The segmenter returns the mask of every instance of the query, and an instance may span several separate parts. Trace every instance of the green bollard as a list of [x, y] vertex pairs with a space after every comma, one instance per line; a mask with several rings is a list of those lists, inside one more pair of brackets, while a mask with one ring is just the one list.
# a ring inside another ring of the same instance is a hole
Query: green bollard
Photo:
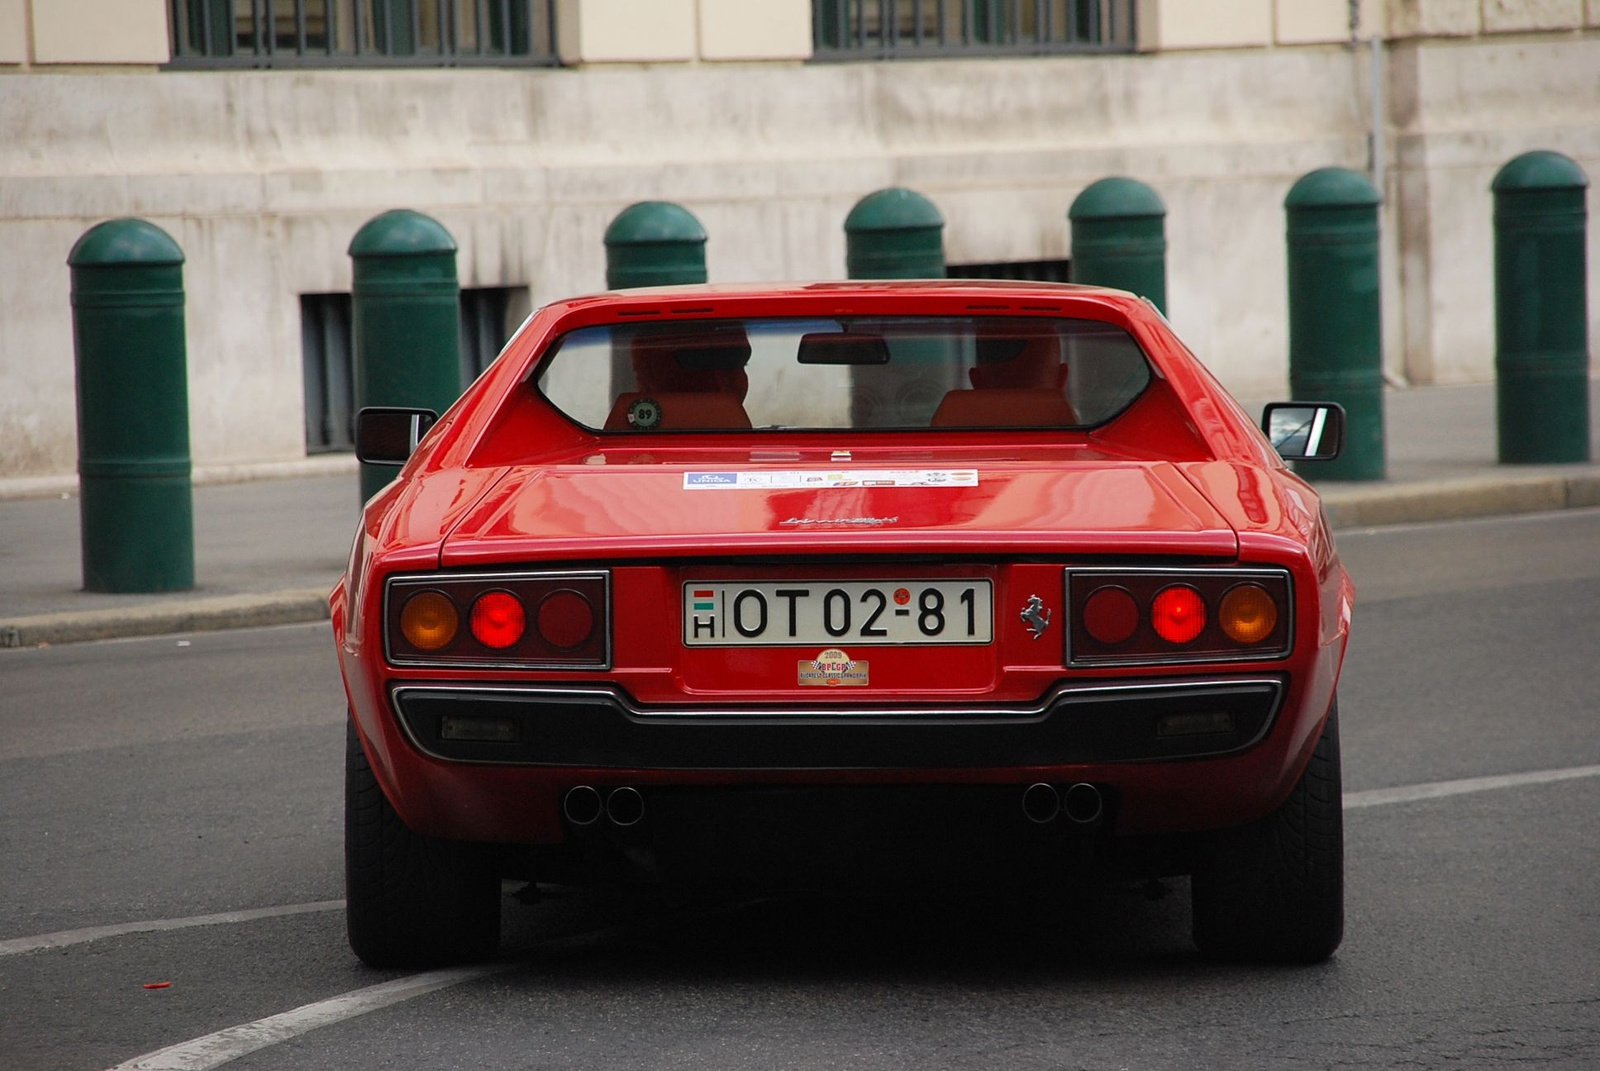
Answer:
[[1520, 155], [1504, 166], [1494, 178], [1496, 351], [1498, 455], [1500, 463], [1557, 463], [1589, 461], [1588, 328], [1586, 293], [1586, 175], [1576, 162], [1556, 152], [1538, 151]]
[[679, 205], [669, 202], [652, 201], [633, 204], [615, 216], [604, 235], [607, 262], [606, 283], [609, 290], [706, 282], [708, 277], [705, 256], [706, 232], [696, 217]]
[[[867, 195], [857, 202], [845, 219], [848, 276], [852, 279], [945, 279], [947, 274], [942, 241], [944, 219], [932, 201], [910, 189], [886, 188]], [[953, 343], [928, 340], [898, 340], [890, 345], [895, 368], [862, 366], [850, 368], [852, 383], [852, 419], [855, 426], [924, 424], [946, 391], [969, 385], [952, 357], [968, 356], [952, 352]]]
[[[607, 259], [606, 285], [613, 290], [646, 287], [706, 283], [708, 276], [705, 255], [707, 233], [697, 218], [687, 210], [672, 202], [652, 201], [635, 203], [617, 214], [603, 236]], [[637, 389], [629, 347], [620, 341], [613, 346], [610, 376], [614, 395]]]
[[118, 219], [99, 224], [82, 235], [69, 253], [76, 378], [83, 590], [116, 593], [177, 591], [194, 586], [194, 543], [188, 415], [182, 250], [165, 231], [141, 219]]
[[852, 279], [942, 279], [946, 277], [946, 267], [942, 243], [943, 217], [932, 202], [920, 194], [904, 188], [887, 188], [867, 195], [857, 202], [845, 220], [848, 277]]
[[1344, 451], [1336, 460], [1318, 462], [1307, 474], [1330, 480], [1383, 480], [1386, 471], [1383, 394], [1378, 208], [1382, 198], [1364, 174], [1341, 168], [1324, 168], [1308, 173], [1293, 185], [1284, 202], [1287, 214], [1290, 391], [1295, 400], [1338, 402], [1346, 409], [1347, 421]]
[[1131, 178], [1111, 177], [1096, 181], [1079, 194], [1068, 211], [1071, 228], [1071, 271], [1072, 281], [1123, 289], [1147, 298], [1166, 314], [1166, 242], [1164, 234], [1165, 205], [1153, 189]]
[[[411, 210], [392, 210], [374, 217], [357, 232], [348, 249], [353, 268], [353, 382], [356, 405], [426, 408], [442, 415], [461, 393], [459, 298], [455, 240], [439, 222]], [[359, 480], [364, 502], [395, 477], [398, 467], [363, 463]]]

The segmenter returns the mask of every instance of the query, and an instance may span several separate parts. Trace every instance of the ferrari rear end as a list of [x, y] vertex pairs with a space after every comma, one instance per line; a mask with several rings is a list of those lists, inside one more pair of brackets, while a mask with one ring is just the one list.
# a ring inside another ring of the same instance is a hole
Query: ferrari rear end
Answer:
[[1216, 956], [1308, 961], [1332, 954], [1343, 928], [1335, 691], [1352, 596], [1315, 498], [1143, 302], [1114, 292], [1034, 285], [856, 284], [763, 291], [704, 288], [611, 295], [544, 309], [419, 447], [396, 482], [370, 502], [346, 578], [333, 595], [336, 634], [353, 714], [348, 757], [347, 848], [352, 945], [370, 963], [439, 961], [488, 954], [497, 934], [500, 877], [550, 881], [621, 880], [792, 888], [1057, 882], [1092, 875], [1193, 875], [1197, 942]]

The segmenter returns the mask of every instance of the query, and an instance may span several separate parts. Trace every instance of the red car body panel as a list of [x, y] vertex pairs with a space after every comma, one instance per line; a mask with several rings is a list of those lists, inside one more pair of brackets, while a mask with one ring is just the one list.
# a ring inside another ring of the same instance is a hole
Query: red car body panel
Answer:
[[[959, 452], [930, 449], [918, 456], [883, 459], [869, 447], [853, 449], [851, 468], [965, 466], [981, 472], [979, 486], [946, 488], [874, 487], [684, 494], [683, 473], [696, 469], [749, 466], [750, 449], [735, 457], [656, 450], [645, 461], [599, 453], [606, 465], [517, 466], [462, 519], [446, 541], [441, 564], [446, 567], [473, 567], [507, 560], [540, 561], [703, 553], [710, 538], [724, 554], [884, 554], [979, 551], [1026, 553], [1044, 549], [1076, 555], [1102, 553], [1108, 545], [1130, 554], [1178, 553], [1231, 558], [1238, 548], [1234, 531], [1185, 476], [1168, 462], [1140, 462], [1113, 467], [1076, 462], [1068, 450], [1054, 456], [999, 459], [977, 463]], [[851, 517], [896, 517], [894, 526], [867, 530], [805, 528], [791, 521]], [[796, 450], [783, 468], [824, 471], [831, 467], [826, 450]]]
[[[438, 422], [392, 485], [368, 502], [348, 572], [331, 595], [336, 643], [354, 721], [381, 787], [406, 824], [420, 833], [472, 840], [548, 845], [563, 841], [560, 797], [574, 785], [1007, 784], [1095, 782], [1118, 795], [1118, 834], [1205, 831], [1253, 821], [1280, 805], [1305, 767], [1334, 695], [1354, 598], [1313, 489], [1289, 471], [1240, 409], [1144, 301], [1119, 292], [1044, 284], [832, 283], [770, 288], [692, 287], [605, 294], [556, 304], [536, 312], [495, 363]], [[854, 710], [976, 702], [1026, 706], [1060, 685], [1271, 678], [1283, 684], [1271, 730], [1247, 748], [1218, 757], [1041, 765], [924, 767], [894, 763], [827, 768], [542, 766], [450, 762], [423, 752], [400, 724], [391, 695], [394, 686], [605, 682], [648, 711], [691, 710], [709, 705], [792, 711], [843, 703], [839, 692], [798, 686], [793, 667], [815, 647], [691, 648], [682, 643], [678, 605], [684, 582], [756, 576], [844, 579], [892, 576], [986, 578], [994, 584], [994, 643], [984, 646], [872, 648], [870, 685], [846, 697]], [[1127, 412], [1088, 432], [675, 433], [650, 440], [594, 433], [572, 423], [525, 385], [550, 343], [571, 329], [641, 316], [682, 317], [967, 314], [973, 305], [995, 315], [1097, 318], [1124, 327], [1144, 349], [1156, 378]], [[1157, 562], [1278, 567], [1288, 571], [1294, 593], [1293, 647], [1286, 657], [1254, 661], [1067, 668], [1059, 632], [1037, 643], [1016, 612], [1031, 594], [1045, 597], [1063, 618], [1062, 569], [1078, 562]], [[384, 582], [393, 575], [514, 566], [519, 569], [604, 567], [611, 571], [612, 665], [603, 671], [424, 668], [390, 664], [383, 644]], [[977, 487], [685, 491], [686, 471], [838, 468], [841, 450], [852, 467], [977, 469]], [[893, 517], [894, 523], [866, 529], [784, 521]]]

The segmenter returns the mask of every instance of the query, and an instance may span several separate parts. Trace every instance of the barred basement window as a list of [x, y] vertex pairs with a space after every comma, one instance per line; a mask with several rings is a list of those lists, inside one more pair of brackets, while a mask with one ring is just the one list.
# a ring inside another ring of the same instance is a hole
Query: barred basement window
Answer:
[[[349, 293], [301, 294], [302, 343], [305, 411], [305, 440], [307, 454], [353, 451], [353, 423], [355, 407], [353, 384], [352, 299]], [[463, 387], [473, 382], [494, 359], [531, 310], [527, 287], [464, 288], [460, 294], [460, 374]]]
[[555, 30], [555, 0], [170, 0], [173, 67], [225, 67], [558, 65]]
[[818, 60], [849, 60], [988, 55], [1130, 52], [1136, 47], [1135, 0], [813, 0], [814, 58]]
[[351, 342], [352, 300], [349, 293], [301, 294], [302, 344], [305, 396], [305, 441], [308, 454], [353, 450], [352, 346]]
[[529, 292], [526, 287], [484, 287], [461, 290], [460, 339], [461, 373], [463, 386], [472, 383], [496, 358], [513, 332], [531, 312]]
[[992, 279], [1024, 281], [1070, 282], [1070, 261], [1065, 259], [1051, 260], [980, 263], [947, 266], [946, 276], [953, 279]]

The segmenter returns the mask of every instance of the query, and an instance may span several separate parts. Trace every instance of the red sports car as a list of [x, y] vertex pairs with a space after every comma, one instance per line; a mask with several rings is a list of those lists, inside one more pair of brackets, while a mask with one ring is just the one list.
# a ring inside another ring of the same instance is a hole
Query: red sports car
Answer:
[[376, 966], [486, 957], [498, 943], [502, 878], [557, 883], [604, 879], [781, 887], [1046, 883], [1079, 874], [1191, 878], [1195, 941], [1217, 957], [1309, 962], [1329, 957], [1342, 938], [1342, 832], [1336, 692], [1354, 596], [1315, 492], [1283, 462], [1337, 454], [1344, 422], [1337, 405], [1269, 406], [1265, 437], [1145, 300], [1118, 291], [1052, 284], [923, 281], [684, 287], [600, 294], [543, 307], [449, 411], [363, 410], [357, 448], [364, 461], [405, 464], [366, 506], [347, 572], [331, 595], [333, 627], [349, 701], [346, 832], [349, 937], [358, 956]]

